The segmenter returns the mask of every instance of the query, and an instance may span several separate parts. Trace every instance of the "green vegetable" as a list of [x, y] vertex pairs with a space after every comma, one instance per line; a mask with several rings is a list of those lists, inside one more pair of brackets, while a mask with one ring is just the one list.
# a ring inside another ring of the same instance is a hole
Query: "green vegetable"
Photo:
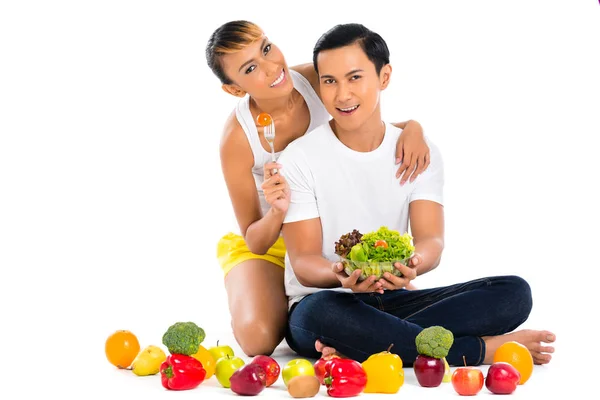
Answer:
[[193, 322], [177, 322], [168, 328], [162, 338], [162, 342], [167, 348], [171, 354], [181, 354], [190, 356], [197, 353], [200, 345], [205, 338], [205, 331]]
[[[414, 251], [414, 247], [411, 242], [413, 237], [407, 233], [402, 235], [397, 231], [388, 229], [386, 226], [382, 226], [377, 231], [364, 234], [361, 238], [361, 242], [363, 243], [363, 247], [367, 252], [368, 261], [388, 261], [405, 260], [411, 257]], [[387, 241], [388, 247], [386, 248], [382, 246], [375, 247], [375, 243], [379, 240]]]
[[422, 330], [416, 337], [415, 341], [418, 353], [423, 355], [440, 359], [446, 357], [453, 343], [454, 339], [452, 332], [440, 326], [432, 326]]
[[353, 246], [350, 252], [349, 258], [354, 261], [367, 261], [367, 254], [365, 250], [361, 244], [360, 243]]

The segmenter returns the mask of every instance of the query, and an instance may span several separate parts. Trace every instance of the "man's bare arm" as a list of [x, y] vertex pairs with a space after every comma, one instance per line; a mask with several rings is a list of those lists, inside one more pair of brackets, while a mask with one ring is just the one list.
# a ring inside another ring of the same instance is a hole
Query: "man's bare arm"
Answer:
[[341, 286], [340, 282], [336, 275], [332, 270], [332, 263], [322, 256], [322, 231], [320, 218], [314, 218], [312, 219], [284, 224], [282, 230], [287, 252], [299, 283], [307, 287], [332, 288]]
[[430, 271], [437, 267], [441, 261], [441, 257], [444, 246], [444, 217], [443, 206], [437, 202], [425, 200], [416, 200], [410, 203], [410, 217], [411, 231], [415, 248], [415, 253], [420, 254], [421, 258], [419, 263], [416, 267], [418, 276]]

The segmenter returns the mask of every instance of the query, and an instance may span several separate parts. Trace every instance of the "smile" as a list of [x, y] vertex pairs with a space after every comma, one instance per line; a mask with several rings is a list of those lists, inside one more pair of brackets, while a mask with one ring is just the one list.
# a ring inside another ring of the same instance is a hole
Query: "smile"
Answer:
[[353, 113], [354, 111], [358, 109], [359, 105], [356, 105], [351, 107], [345, 108], [335, 108], [339, 111], [344, 114], [349, 115]]
[[280, 84], [285, 78], [285, 71], [282, 69], [281, 73], [277, 79], [270, 85], [270, 87], [274, 87]]

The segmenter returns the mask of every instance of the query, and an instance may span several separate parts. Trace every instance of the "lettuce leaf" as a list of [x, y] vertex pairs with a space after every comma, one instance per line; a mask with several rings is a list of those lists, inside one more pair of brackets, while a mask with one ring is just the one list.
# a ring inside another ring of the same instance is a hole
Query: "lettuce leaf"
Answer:
[[[412, 236], [407, 233], [401, 235], [398, 231], [388, 229], [386, 226], [382, 226], [377, 231], [364, 234], [361, 239], [363, 245], [362, 248], [366, 255], [368, 261], [383, 261], [404, 260], [412, 256], [414, 249], [412, 242]], [[375, 248], [374, 244], [379, 240], [385, 240], [388, 244], [387, 248], [380, 246]], [[354, 251], [355, 245], [352, 250]]]

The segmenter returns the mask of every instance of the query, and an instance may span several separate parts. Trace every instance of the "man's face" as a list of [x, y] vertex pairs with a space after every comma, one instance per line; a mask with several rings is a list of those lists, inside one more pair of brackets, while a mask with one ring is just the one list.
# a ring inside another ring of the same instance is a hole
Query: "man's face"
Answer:
[[234, 83], [230, 85], [222, 85], [225, 90], [235, 95], [248, 93], [256, 99], [272, 99], [287, 95], [293, 90], [293, 83], [288, 71], [284, 56], [278, 48], [264, 36], [263, 37], [242, 50], [222, 57], [224, 72]]
[[372, 117], [379, 104], [380, 92], [387, 86], [391, 72], [391, 67], [386, 64], [378, 75], [375, 66], [369, 59], [358, 43], [354, 44], [336, 49], [323, 51], [317, 56], [317, 62], [319, 73], [321, 97], [326, 108], [339, 126], [345, 130], [354, 130], [359, 128]]

